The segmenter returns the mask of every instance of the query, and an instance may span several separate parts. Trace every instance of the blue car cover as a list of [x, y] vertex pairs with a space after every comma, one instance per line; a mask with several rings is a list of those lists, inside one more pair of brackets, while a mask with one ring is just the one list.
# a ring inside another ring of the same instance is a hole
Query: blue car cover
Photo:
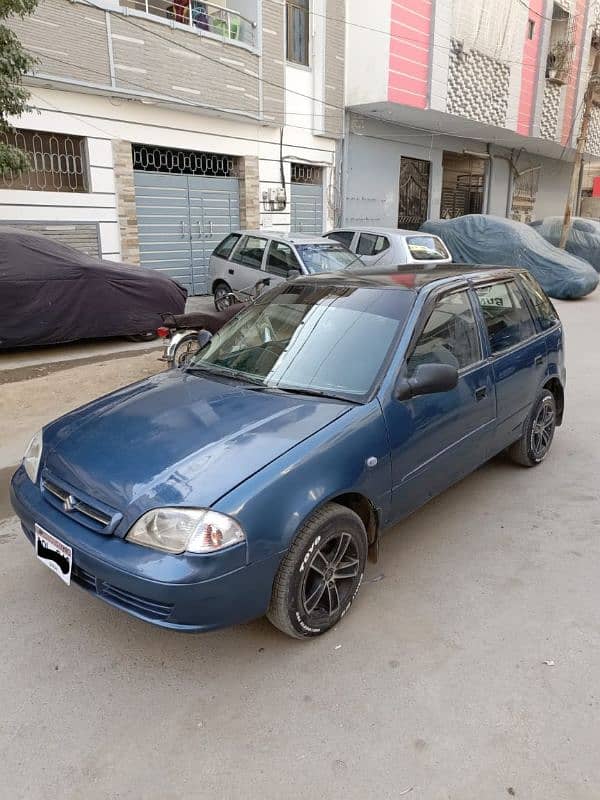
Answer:
[[[574, 255], [587, 261], [600, 273], [600, 222], [579, 217], [573, 217], [566, 245], [566, 250]], [[563, 217], [548, 217], [529, 223], [544, 239], [553, 245], [557, 246], [560, 240], [563, 221]]]
[[428, 220], [421, 226], [421, 230], [440, 236], [448, 247], [455, 262], [464, 263], [515, 266], [527, 268], [539, 282], [549, 296], [559, 299], [573, 299], [582, 297], [593, 291], [598, 284], [599, 276], [590, 263], [552, 245], [527, 224], [489, 215], [468, 215], [449, 220]]

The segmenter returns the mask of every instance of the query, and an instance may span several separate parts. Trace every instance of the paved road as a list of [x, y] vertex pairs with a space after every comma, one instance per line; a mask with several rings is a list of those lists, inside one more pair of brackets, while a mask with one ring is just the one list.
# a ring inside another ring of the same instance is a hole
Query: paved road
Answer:
[[[529, 800], [597, 800], [600, 796], [600, 580], [600, 510], [598, 502], [600, 459], [598, 340], [600, 333], [600, 294], [585, 301], [559, 306], [567, 328], [569, 385], [566, 423], [558, 433], [551, 459], [537, 470], [523, 470], [497, 459], [430, 504], [384, 539], [381, 564], [373, 566], [351, 614], [331, 634], [307, 644], [286, 639], [263, 621], [204, 636], [171, 635], [131, 619], [74, 588], [68, 589], [35, 560], [13, 517], [0, 522], [0, 640], [2, 644], [0, 666], [0, 798], [32, 800], [223, 798], [407, 798], [411, 800], [493, 800], [515, 796]], [[22, 384], [23, 395], [36, 396], [45, 377]], [[21, 411], [17, 392], [4, 412], [18, 422]], [[62, 401], [58, 384], [46, 407], [47, 415]], [[142, 368], [141, 359], [132, 359], [131, 375]], [[73, 370], [60, 373], [61, 382], [72, 379]]]

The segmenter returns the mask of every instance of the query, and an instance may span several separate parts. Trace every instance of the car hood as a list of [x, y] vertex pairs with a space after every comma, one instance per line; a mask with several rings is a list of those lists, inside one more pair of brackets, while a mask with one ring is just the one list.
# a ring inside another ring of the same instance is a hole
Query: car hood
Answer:
[[161, 374], [108, 395], [61, 418], [45, 429], [43, 465], [48, 474], [65, 482], [118, 511], [134, 503], [138, 511], [161, 505], [210, 506], [226, 493], [269, 463], [349, 410], [351, 404], [297, 395], [253, 390], [241, 384], [199, 376], [177, 370]]

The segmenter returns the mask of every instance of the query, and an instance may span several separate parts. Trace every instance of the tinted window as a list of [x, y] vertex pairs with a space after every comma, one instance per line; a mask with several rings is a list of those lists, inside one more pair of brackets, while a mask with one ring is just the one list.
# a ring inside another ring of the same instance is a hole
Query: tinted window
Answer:
[[261, 297], [222, 328], [193, 360], [189, 368], [224, 373], [234, 370], [237, 377], [268, 387], [295, 390], [319, 390], [338, 395], [359, 398], [370, 391], [403, 327], [415, 299], [414, 291], [322, 285], [307, 285], [283, 283]]
[[354, 231], [336, 231], [328, 234], [327, 233], [325, 238], [333, 239], [343, 244], [350, 249], [350, 246], [354, 237]]
[[330, 272], [342, 270], [357, 262], [357, 257], [340, 244], [333, 242], [330, 244], [318, 244], [296, 245], [296, 248], [303, 263], [309, 273], [315, 273]]
[[450, 254], [440, 239], [434, 236], [409, 236], [406, 240], [409, 251], [413, 259], [418, 260], [437, 260], [450, 258]]
[[533, 321], [523, 298], [514, 281], [499, 283], [475, 289], [482, 309], [489, 337], [492, 353], [496, 353], [518, 344], [535, 333]]
[[214, 254], [225, 259], [229, 258], [230, 255], [234, 247], [240, 238], [239, 234], [232, 233], [227, 236], [214, 250]]
[[290, 270], [296, 270], [301, 271], [299, 263], [290, 246], [282, 242], [277, 242], [273, 241], [270, 246], [267, 261], [266, 270], [271, 273], [283, 277], [287, 277]]
[[232, 257], [232, 261], [251, 267], [261, 269], [262, 260], [267, 240], [259, 237], [249, 236], [244, 236]]
[[410, 376], [420, 364], [428, 363], [449, 364], [461, 370], [481, 359], [480, 343], [477, 326], [467, 292], [462, 291], [445, 296], [437, 303], [426, 324], [407, 363], [408, 372]]
[[534, 315], [538, 321], [542, 330], [546, 330], [552, 327], [560, 320], [551, 302], [535, 279], [530, 274], [526, 275], [521, 275], [521, 280], [524, 286], [525, 291], [532, 304], [534, 311]]
[[389, 248], [389, 241], [386, 237], [379, 235], [367, 233], [362, 233], [359, 237], [356, 254], [369, 256], [376, 255]]

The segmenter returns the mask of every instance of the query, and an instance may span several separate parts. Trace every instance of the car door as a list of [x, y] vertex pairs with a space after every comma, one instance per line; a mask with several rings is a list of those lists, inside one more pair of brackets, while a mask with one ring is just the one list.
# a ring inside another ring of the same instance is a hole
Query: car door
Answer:
[[382, 266], [386, 264], [386, 255], [390, 253], [390, 239], [386, 236], [375, 233], [362, 232], [358, 234], [355, 252], [361, 259], [365, 265], [372, 266], [376, 264]]
[[253, 287], [263, 276], [261, 272], [267, 244], [267, 238], [249, 234], [243, 236], [230, 257], [227, 267], [227, 281], [233, 289], [239, 290]]
[[473, 470], [486, 460], [493, 431], [496, 410], [492, 369], [484, 353], [480, 325], [473, 309], [474, 301], [467, 286], [443, 294], [427, 304], [417, 325], [401, 377], [410, 377], [419, 365], [425, 363], [447, 363], [458, 368], [458, 382], [455, 388], [445, 392], [419, 396], [406, 400], [391, 399], [385, 410], [391, 445], [392, 473], [392, 521], [400, 519]]
[[294, 270], [300, 273], [306, 272], [302, 267], [296, 255], [289, 244], [276, 240], [271, 240], [269, 244], [267, 254], [264, 265], [264, 269], [271, 281], [271, 286], [288, 279], [290, 271]]
[[544, 335], [537, 331], [525, 299], [515, 280], [510, 279], [475, 286], [475, 292], [487, 333], [497, 399], [497, 423], [493, 446], [493, 451], [498, 452], [521, 437], [524, 422], [541, 387], [546, 370], [547, 355]]

